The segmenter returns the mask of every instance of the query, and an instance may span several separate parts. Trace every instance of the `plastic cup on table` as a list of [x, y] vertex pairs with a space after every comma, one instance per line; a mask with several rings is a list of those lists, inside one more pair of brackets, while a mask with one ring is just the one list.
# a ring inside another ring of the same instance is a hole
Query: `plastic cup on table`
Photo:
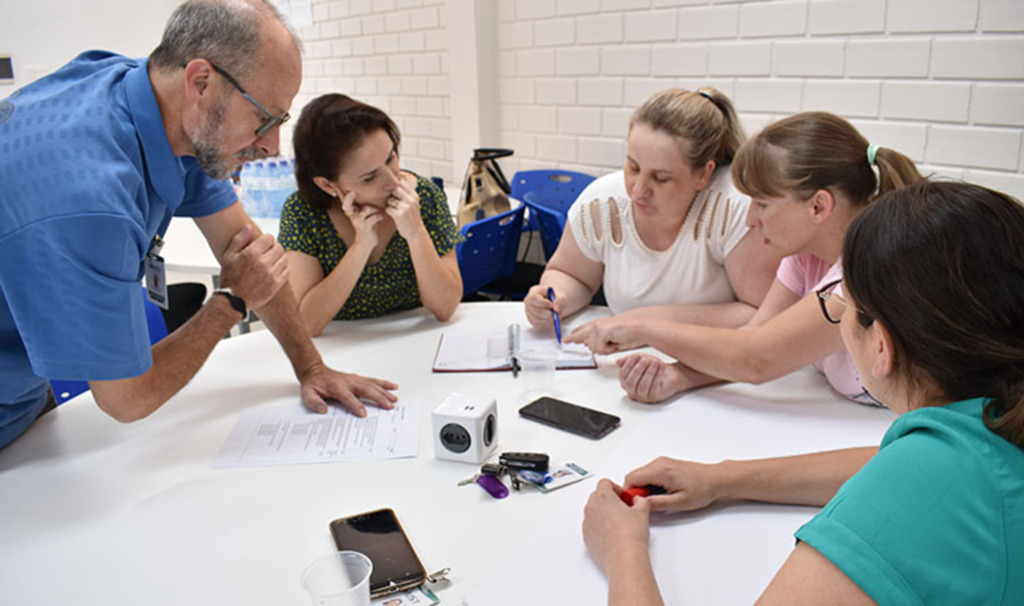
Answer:
[[527, 349], [520, 352], [518, 356], [518, 361], [521, 368], [521, 376], [524, 383], [524, 389], [527, 393], [536, 394], [550, 393], [553, 389], [558, 352], [550, 349]]
[[302, 574], [301, 585], [306, 592], [313, 606], [371, 606], [370, 591], [370, 578], [373, 567], [371, 560], [364, 554], [353, 551], [341, 551], [318, 558], [310, 564]]

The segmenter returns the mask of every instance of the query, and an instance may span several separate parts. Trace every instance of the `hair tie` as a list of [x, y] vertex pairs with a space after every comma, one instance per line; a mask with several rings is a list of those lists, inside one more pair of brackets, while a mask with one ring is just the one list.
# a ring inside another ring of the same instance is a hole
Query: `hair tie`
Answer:
[[703, 97], [713, 104], [723, 115], [727, 115], [726, 111], [723, 108], [715, 98], [710, 94], [702, 90], [696, 91], [696, 93]]
[[870, 144], [867, 148], [867, 152], [866, 152], [868, 164], [873, 166], [876, 165], [876, 156], [878, 149], [879, 151], [880, 146], [875, 144]]

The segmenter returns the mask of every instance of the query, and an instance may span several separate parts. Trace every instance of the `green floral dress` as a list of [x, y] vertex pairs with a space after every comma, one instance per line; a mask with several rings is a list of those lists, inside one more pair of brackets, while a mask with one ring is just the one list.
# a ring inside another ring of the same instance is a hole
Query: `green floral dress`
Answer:
[[[340, 321], [375, 317], [422, 306], [412, 260], [407, 241], [396, 232], [389, 242], [381, 258], [375, 263], [366, 266], [345, 303], [334, 317]], [[348, 249], [335, 229], [327, 212], [314, 208], [296, 191], [287, 200], [282, 210], [278, 240], [286, 251], [297, 251], [318, 258], [325, 275], [332, 272]], [[462, 238], [452, 218], [445, 194], [430, 180], [416, 175], [422, 221], [439, 255], [443, 256], [453, 250]]]

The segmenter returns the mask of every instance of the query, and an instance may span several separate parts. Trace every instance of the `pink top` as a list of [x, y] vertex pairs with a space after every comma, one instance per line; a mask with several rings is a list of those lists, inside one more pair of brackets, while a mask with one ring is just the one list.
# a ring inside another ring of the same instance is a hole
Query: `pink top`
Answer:
[[[818, 257], [808, 254], [797, 254], [783, 259], [778, 269], [776, 277], [785, 286], [800, 298], [814, 292], [825, 284], [842, 278], [841, 259], [831, 266]], [[814, 363], [815, 368], [822, 372], [834, 390], [846, 397], [859, 403], [880, 406], [879, 402], [872, 397], [863, 386], [857, 369], [847, 351], [843, 349]], [[841, 295], [841, 285], [835, 291]]]

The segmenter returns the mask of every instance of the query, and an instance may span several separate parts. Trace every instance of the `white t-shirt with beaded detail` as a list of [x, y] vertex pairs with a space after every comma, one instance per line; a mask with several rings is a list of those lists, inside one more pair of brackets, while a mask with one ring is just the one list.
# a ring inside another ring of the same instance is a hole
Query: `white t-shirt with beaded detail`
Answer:
[[667, 304], [709, 304], [729, 302], [737, 300], [724, 267], [726, 257], [748, 232], [745, 220], [751, 199], [735, 189], [727, 166], [717, 168], [707, 186], [698, 193], [674, 243], [665, 251], [654, 251], [644, 244], [637, 233], [622, 170], [600, 177], [588, 185], [569, 209], [568, 221], [574, 237], [584, 255], [604, 265], [603, 283], [606, 300], [614, 314], [636, 308]]

